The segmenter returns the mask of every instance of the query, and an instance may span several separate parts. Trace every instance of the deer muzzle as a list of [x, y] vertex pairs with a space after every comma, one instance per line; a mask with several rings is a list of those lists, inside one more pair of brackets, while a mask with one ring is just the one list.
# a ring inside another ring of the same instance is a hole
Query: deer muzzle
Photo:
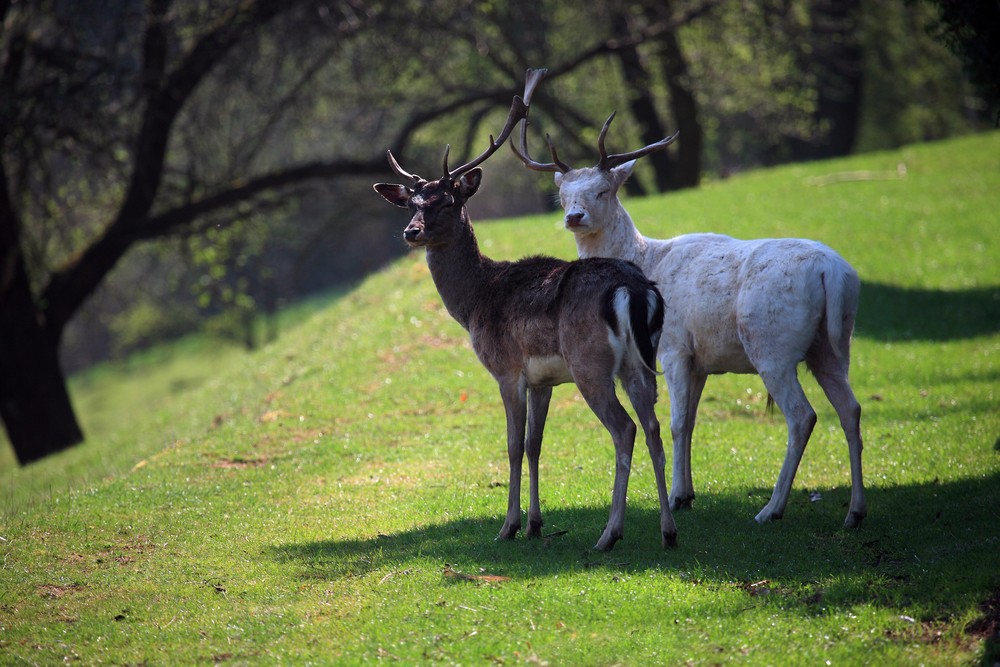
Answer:
[[403, 235], [404, 241], [412, 247], [417, 247], [424, 244], [424, 233], [423, 225], [412, 221], [404, 230]]

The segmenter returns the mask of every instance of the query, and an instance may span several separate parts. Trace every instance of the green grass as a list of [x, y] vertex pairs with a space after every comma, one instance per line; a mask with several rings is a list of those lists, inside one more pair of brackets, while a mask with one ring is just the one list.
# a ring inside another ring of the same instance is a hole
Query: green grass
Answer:
[[[705, 229], [744, 237], [806, 236], [827, 242], [856, 266], [864, 283], [851, 380], [862, 405], [869, 516], [859, 532], [840, 529], [849, 499], [848, 453], [835, 415], [807, 373], [802, 382], [819, 415], [783, 521], [760, 527], [751, 520], [769, 496], [784, 454], [784, 420], [764, 413], [763, 386], [755, 376], [715, 376], [706, 386], [693, 448], [696, 508], [678, 513], [679, 547], [660, 550], [656, 496], [650, 464], [636, 451], [623, 541], [609, 555], [591, 551], [607, 517], [612, 471], [611, 442], [571, 386], [556, 388], [540, 468], [546, 539], [494, 542], [505, 512], [506, 480], [503, 415], [498, 392], [436, 296], [421, 253], [405, 257], [256, 354], [179, 350], [172, 357], [96, 372], [72, 385], [91, 438], [84, 446], [21, 470], [2, 469], [8, 498], [0, 524], [0, 660], [3, 664], [334, 663], [554, 664], [992, 664], [1000, 655], [995, 635], [1000, 605], [1000, 254], [995, 227], [1000, 195], [1000, 132], [892, 152], [756, 172], [690, 192], [626, 202], [641, 229], [658, 237]], [[542, 252], [572, 258], [573, 241], [551, 215], [477, 225], [481, 247], [495, 258]], [[810, 179], [846, 170], [894, 171], [902, 161], [906, 178], [817, 186]], [[46, 491], [20, 496], [22, 486]]]

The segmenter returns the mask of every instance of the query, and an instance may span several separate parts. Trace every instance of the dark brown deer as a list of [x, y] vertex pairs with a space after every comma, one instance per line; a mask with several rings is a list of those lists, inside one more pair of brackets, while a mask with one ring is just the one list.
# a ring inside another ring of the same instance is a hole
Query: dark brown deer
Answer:
[[851, 337], [858, 309], [860, 282], [856, 271], [832, 249], [816, 241], [789, 238], [741, 240], [717, 234], [689, 234], [669, 239], [653, 239], [641, 235], [616, 195], [630, 174], [635, 160], [674, 142], [677, 134], [633, 152], [608, 155], [604, 144], [613, 113], [598, 136], [600, 161], [596, 167], [573, 169], [559, 159], [553, 143], [548, 140], [552, 163], [538, 163], [528, 155], [525, 121], [520, 134], [520, 150], [510, 145], [530, 170], [554, 172], [567, 227], [575, 236], [579, 257], [612, 257], [636, 262], [657, 284], [671, 316], [665, 324], [658, 351], [670, 398], [673, 450], [672, 509], [691, 506], [694, 496], [691, 468], [691, 442], [697, 408], [708, 374], [757, 373], [786, 418], [788, 434], [786, 455], [768, 504], [754, 517], [760, 523], [782, 518], [793, 480], [817, 418], [797, 378], [797, 365], [804, 360], [838, 414], [848, 444], [852, 489], [845, 527], [858, 527], [866, 515], [862, 470], [861, 408], [848, 381]]
[[512, 540], [521, 528], [520, 496], [522, 461], [527, 451], [530, 495], [527, 538], [540, 537], [542, 525], [538, 488], [538, 465], [543, 431], [553, 386], [572, 381], [612, 436], [616, 461], [609, 521], [595, 548], [608, 551], [622, 537], [627, 490], [636, 426], [616, 397], [615, 378], [620, 380], [633, 405], [645, 434], [659, 493], [661, 538], [664, 548], [676, 544], [676, 527], [670, 510], [665, 479], [665, 457], [655, 413], [656, 381], [652, 369], [663, 318], [662, 300], [656, 288], [633, 263], [599, 258], [569, 262], [549, 257], [532, 257], [513, 262], [491, 260], [480, 252], [465, 204], [479, 189], [483, 172], [477, 167], [506, 141], [515, 124], [526, 115], [531, 96], [545, 70], [529, 70], [523, 99], [515, 96], [504, 130], [485, 152], [461, 167], [449, 170], [446, 149], [442, 177], [432, 182], [403, 170], [390, 152], [387, 157], [393, 170], [412, 185], [376, 183], [375, 190], [390, 203], [410, 209], [412, 217], [402, 236], [412, 248], [424, 247], [432, 278], [449, 313], [467, 330], [478, 358], [497, 381], [506, 412], [509, 471], [508, 509], [499, 537]]

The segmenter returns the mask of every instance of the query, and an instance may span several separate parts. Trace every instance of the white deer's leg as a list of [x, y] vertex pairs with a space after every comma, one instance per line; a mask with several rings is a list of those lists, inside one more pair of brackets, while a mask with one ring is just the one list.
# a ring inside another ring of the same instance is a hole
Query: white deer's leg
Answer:
[[695, 496], [691, 467], [691, 441], [697, 408], [705, 383], [706, 377], [695, 373], [690, 369], [690, 359], [673, 359], [661, 358], [664, 370], [670, 403], [670, 425], [673, 444], [673, 460], [672, 481], [670, 495], [670, 508], [674, 510], [691, 507]]
[[530, 496], [526, 537], [531, 538], [541, 537], [541, 529], [543, 524], [540, 507], [538, 473], [539, 461], [543, 432], [552, 392], [552, 387], [536, 387], [528, 390], [528, 400], [526, 450], [529, 468], [529, 492]]
[[507, 446], [509, 466], [508, 503], [507, 514], [499, 535], [503, 539], [513, 539], [521, 527], [520, 494], [522, 463], [524, 452], [526, 413], [526, 390], [523, 382], [500, 380], [500, 390], [505, 408], [507, 429]]
[[677, 546], [677, 528], [671, 512], [665, 478], [665, 454], [660, 433], [660, 426], [655, 414], [656, 390], [655, 376], [644, 370], [632, 370], [628, 377], [623, 376], [623, 383], [643, 429], [654, 472], [660, 508], [660, 523], [662, 546], [666, 548]]
[[594, 549], [606, 551], [612, 549], [614, 545], [623, 535], [624, 520], [629, 476], [636, 432], [636, 426], [616, 397], [613, 381], [609, 378], [590, 383], [577, 378], [577, 385], [588, 404], [612, 436], [615, 450], [615, 471], [609, 520]]
[[791, 487], [806, 445], [816, 422], [816, 414], [809, 403], [797, 378], [795, 366], [776, 372], [761, 371], [761, 377], [767, 389], [785, 416], [788, 429], [788, 435], [786, 456], [769, 502], [755, 517], [757, 522], [761, 523], [782, 518], [790, 493]]
[[859, 527], [867, 514], [862, 471], [862, 453], [863, 447], [860, 429], [861, 406], [855, 397], [847, 379], [847, 370], [831, 352], [818, 358], [807, 359], [809, 366], [828, 399], [838, 414], [848, 444], [850, 461], [852, 487], [850, 504], [844, 526], [850, 528]]

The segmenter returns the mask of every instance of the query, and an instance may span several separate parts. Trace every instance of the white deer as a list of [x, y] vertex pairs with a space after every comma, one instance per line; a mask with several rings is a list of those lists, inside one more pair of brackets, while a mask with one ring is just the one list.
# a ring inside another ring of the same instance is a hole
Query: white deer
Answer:
[[497, 381], [506, 412], [509, 470], [508, 509], [499, 537], [512, 540], [521, 528], [520, 494], [522, 459], [527, 451], [530, 495], [527, 537], [540, 537], [542, 524], [538, 488], [538, 466], [543, 431], [553, 386], [574, 381], [587, 403], [613, 437], [616, 459], [610, 518], [595, 548], [609, 551], [622, 536], [627, 491], [636, 427], [616, 397], [615, 378], [620, 379], [641, 423], [653, 464], [661, 510], [660, 525], [663, 547], [675, 545], [677, 529], [670, 510], [665, 478], [665, 457], [654, 408], [656, 399], [655, 354], [663, 316], [663, 300], [653, 284], [634, 264], [616, 259], [596, 258], [570, 262], [548, 257], [530, 257], [516, 262], [496, 261], [481, 255], [465, 204], [480, 187], [482, 172], [477, 167], [504, 143], [518, 121], [526, 116], [531, 95], [545, 70], [528, 70], [524, 100], [516, 96], [503, 131], [483, 154], [461, 167], [449, 170], [446, 150], [443, 177], [432, 182], [403, 170], [389, 152], [388, 159], [394, 171], [413, 185], [375, 184], [376, 191], [390, 203], [410, 209], [412, 217], [402, 236], [411, 247], [424, 247], [432, 278], [449, 313], [469, 332], [472, 345], [481, 362]]
[[691, 472], [690, 448], [697, 408], [708, 374], [757, 373], [786, 418], [788, 431], [787, 452], [769, 501], [755, 518], [760, 523], [782, 518], [800, 460], [817, 419], [797, 377], [797, 365], [804, 360], [839, 416], [849, 449], [852, 491], [845, 527], [858, 527], [866, 515], [862, 470], [861, 408], [848, 382], [850, 343], [856, 316], [860, 284], [856, 271], [834, 251], [821, 243], [803, 239], [740, 240], [717, 234], [688, 234], [665, 240], [643, 237], [618, 199], [618, 191], [630, 175], [636, 159], [672, 144], [677, 134], [630, 153], [607, 155], [603, 143], [614, 114], [610, 115], [598, 138], [600, 161], [596, 167], [575, 169], [560, 161], [552, 141], [547, 137], [552, 163], [539, 163], [529, 157], [526, 138], [527, 118], [521, 126], [520, 149], [512, 149], [530, 170], [554, 172], [567, 229], [574, 233], [579, 257], [615, 257], [633, 261], [658, 285], [668, 312], [658, 350], [669, 394], [674, 452], [670, 508], [690, 507], [695, 496]]

